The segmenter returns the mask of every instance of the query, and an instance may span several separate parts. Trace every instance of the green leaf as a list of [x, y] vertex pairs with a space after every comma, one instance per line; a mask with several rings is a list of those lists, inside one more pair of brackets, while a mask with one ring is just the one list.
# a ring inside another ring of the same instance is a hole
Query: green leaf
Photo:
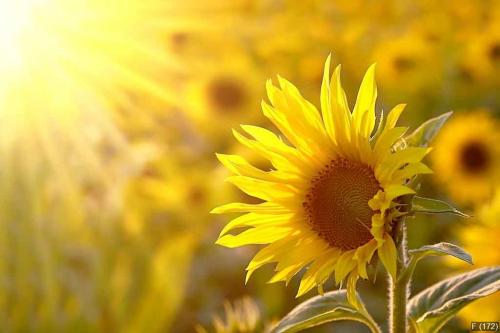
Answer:
[[365, 324], [374, 332], [380, 332], [377, 325], [366, 311], [362, 302], [358, 297], [359, 302], [362, 306], [361, 313], [352, 305], [348, 302], [346, 290], [341, 290], [326, 293], [312, 298], [299, 305], [283, 318], [272, 331], [274, 333], [289, 333], [298, 332], [305, 329], [333, 321], [346, 320], [351, 320], [361, 322]]
[[472, 257], [460, 247], [456, 245], [448, 243], [443, 242], [431, 245], [426, 245], [416, 249], [409, 250], [409, 252], [413, 257], [417, 258], [417, 260], [426, 256], [437, 256], [450, 255], [462, 260], [472, 265]]
[[441, 214], [448, 213], [467, 218], [471, 216], [461, 212], [457, 209], [446, 202], [439, 200], [427, 198], [416, 196], [414, 196], [412, 200], [412, 211], [416, 213], [437, 214]]
[[433, 333], [437, 332], [461, 309], [476, 299], [490, 295], [500, 290], [500, 266], [495, 267], [483, 268], [459, 275], [440, 282], [431, 287], [426, 289], [411, 299], [408, 304], [408, 316], [413, 329], [418, 333]]
[[451, 111], [444, 114], [434, 118], [429, 119], [414, 131], [403, 139], [404, 143], [409, 146], [421, 146], [426, 147], [429, 143], [438, 133], [441, 128], [448, 119], [452, 114], [453, 112]]

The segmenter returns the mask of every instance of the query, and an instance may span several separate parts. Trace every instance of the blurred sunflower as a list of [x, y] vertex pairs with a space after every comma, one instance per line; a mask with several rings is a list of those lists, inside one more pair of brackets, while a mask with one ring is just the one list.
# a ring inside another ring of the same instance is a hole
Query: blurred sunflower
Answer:
[[193, 159], [173, 149], [168, 150], [158, 150], [151, 153], [150, 158], [133, 177], [128, 180], [123, 196], [123, 211], [124, 221], [123, 226], [128, 236], [142, 237], [149, 236], [151, 244], [163, 239], [163, 235], [186, 230], [190, 227], [197, 226], [190, 232], [199, 236], [203, 234], [204, 227], [213, 219], [205, 213], [218, 202], [232, 198], [233, 189], [228, 186], [220, 186], [221, 181], [227, 174], [226, 170], [203, 159]]
[[146, 163], [135, 176], [130, 179], [123, 193], [123, 227], [128, 235], [138, 237], [153, 236], [161, 239], [154, 239], [153, 243], [160, 241], [164, 235], [168, 233], [168, 229], [173, 227], [168, 215], [169, 202], [168, 197], [165, 193], [169, 187], [165, 179], [169, 175], [165, 173], [172, 167], [172, 161], [155, 156]]
[[221, 180], [227, 175], [227, 171], [212, 164], [205, 161], [199, 161], [188, 166], [184, 163], [180, 163], [170, 170], [168, 177], [164, 180], [168, 183], [168, 188], [164, 193], [171, 212], [177, 221], [184, 222], [187, 226], [197, 222], [198, 230], [203, 230], [203, 226], [207, 226], [207, 221], [211, 218], [206, 213], [215, 203], [231, 198], [231, 189], [227, 186], [220, 186]]
[[[267, 172], [253, 166], [239, 155], [218, 155], [219, 160], [236, 175], [227, 179], [245, 193], [265, 201], [258, 204], [232, 203], [214, 209], [213, 213], [247, 212], [229, 223], [222, 231], [217, 243], [231, 248], [251, 244], [270, 244], [258, 252], [247, 268], [247, 280], [256, 269], [268, 263], [277, 262], [276, 273], [270, 282], [288, 281], [306, 266], [311, 265], [302, 278], [297, 297], [317, 286], [319, 290], [334, 271], [337, 284], [348, 276], [349, 299], [354, 300], [354, 289], [359, 276], [367, 278], [367, 267], [375, 252], [392, 276], [396, 276], [396, 248], [392, 236], [396, 220], [405, 213], [401, 211], [397, 198], [415, 192], [403, 183], [418, 174], [431, 172], [421, 161], [428, 152], [429, 148], [409, 147], [394, 152], [391, 148], [408, 128], [394, 126], [405, 105], [398, 105], [389, 114], [384, 126], [380, 126], [372, 137], [375, 126], [375, 105], [377, 94], [373, 66], [369, 68], [362, 82], [352, 114], [340, 81], [340, 65], [336, 69], [331, 79], [329, 75], [330, 61], [329, 57], [325, 65], [321, 96], [321, 116], [313, 105], [303, 98], [295, 86], [279, 76], [279, 88], [267, 81], [267, 91], [271, 105], [262, 102], [263, 112], [282, 132], [292, 146], [270, 131], [260, 127], [241, 125], [253, 140], [234, 130], [235, 137], [244, 145], [256, 151], [272, 163], [273, 169]], [[229, 234], [232, 230], [244, 228], [239, 234]]]
[[406, 91], [413, 94], [421, 92], [423, 90], [429, 90], [436, 86], [439, 77], [440, 63], [433, 42], [424, 36], [421, 31], [410, 31], [400, 36], [391, 38], [387, 38], [379, 43], [375, 49], [373, 57], [376, 59], [380, 73], [380, 81], [385, 85], [390, 87], [394, 91]]
[[464, 41], [465, 47], [460, 65], [463, 72], [471, 78], [483, 83], [498, 84], [498, 75], [500, 71], [500, 25], [497, 19], [490, 24], [485, 28], [482, 27], [474, 33], [469, 34], [467, 39]]
[[[498, 219], [500, 215], [500, 185], [497, 184], [493, 198], [488, 202], [479, 208], [477, 213], [480, 220], [486, 225], [494, 225], [499, 224], [500, 226], [500, 222]], [[500, 257], [499, 260], [500, 263]]]
[[[223, 319], [217, 315], [213, 317], [213, 332], [218, 333], [250, 333], [257, 332], [261, 333], [266, 332], [270, 332], [270, 325], [263, 323], [258, 305], [249, 297], [244, 297], [232, 303], [226, 301], [224, 305], [225, 319]], [[207, 333], [210, 331], [200, 325], [196, 325], [196, 331], [199, 333]]]
[[[463, 245], [474, 259], [475, 265], [480, 267], [498, 265], [500, 264], [500, 251], [484, 251], [489, 248], [492, 249], [498, 248], [498, 240], [500, 237], [500, 222], [498, 218], [500, 215], [500, 187], [497, 187], [492, 200], [477, 209], [474, 224], [467, 224], [458, 230], [458, 237]], [[462, 319], [464, 326], [469, 325], [471, 321], [493, 321], [500, 316], [500, 309], [498, 305], [500, 301], [500, 295], [496, 294], [481, 299], [460, 311], [459, 316]], [[462, 270], [471, 269], [469, 265], [465, 265], [461, 262], [449, 260], [449, 264]]]
[[221, 129], [235, 126], [240, 123], [257, 119], [259, 113], [253, 112], [259, 107], [258, 102], [262, 89], [259, 83], [262, 78], [260, 71], [252, 59], [241, 50], [235, 50], [228, 53], [232, 56], [223, 56], [210, 59], [199, 64], [200, 68], [195, 77], [188, 79], [185, 87], [187, 104], [186, 109], [189, 116], [194, 120], [200, 131], [208, 134], [210, 138], [216, 139], [221, 136]]
[[451, 197], [457, 201], [464, 203], [480, 204], [489, 198], [492, 194], [494, 184], [500, 180], [500, 149], [497, 144], [500, 140], [499, 123], [485, 110], [477, 110], [468, 113], [456, 115], [443, 129], [435, 140], [435, 152], [432, 156], [433, 165], [437, 175], [436, 180], [445, 186]]
[[323, 73], [324, 59], [325, 55], [320, 52], [312, 52], [306, 56], [299, 59], [297, 69], [301, 82], [308, 83], [317, 91], [320, 87], [322, 82]]

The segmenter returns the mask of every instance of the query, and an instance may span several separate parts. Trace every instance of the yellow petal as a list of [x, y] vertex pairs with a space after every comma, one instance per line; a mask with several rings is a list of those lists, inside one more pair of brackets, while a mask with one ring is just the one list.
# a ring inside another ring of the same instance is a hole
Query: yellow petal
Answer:
[[240, 175], [247, 176], [259, 179], [270, 180], [276, 180], [272, 173], [266, 172], [252, 165], [246, 160], [242, 157], [238, 155], [215, 154], [219, 161], [229, 170], [233, 173]]
[[358, 300], [356, 292], [356, 288], [358, 277], [358, 276], [354, 271], [350, 273], [347, 283], [347, 298], [348, 302], [356, 308], [360, 310], [362, 306]]
[[245, 285], [247, 283], [254, 271], [266, 264], [274, 262], [279, 261], [282, 254], [287, 252], [295, 247], [296, 239], [292, 238], [286, 238], [273, 243], [259, 250], [252, 260], [250, 262], [246, 268], [247, 272], [245, 281]]
[[390, 130], [388, 129], [394, 128], [401, 114], [404, 110], [406, 106], [406, 104], [400, 104], [396, 106], [389, 112], [387, 119], [386, 125], [385, 126], [385, 130]]
[[403, 185], [399, 185], [395, 184], [397, 185], [391, 185], [386, 187], [384, 190], [386, 194], [385, 198], [386, 198], [387, 202], [391, 202], [392, 201], [396, 198], [404, 195], [416, 193], [415, 192], [412, 188]]
[[356, 265], [356, 262], [353, 260], [354, 250], [351, 250], [344, 252], [339, 258], [337, 263], [335, 267], [335, 279], [337, 284], [339, 284]]
[[275, 226], [290, 226], [292, 217], [294, 216], [292, 213], [288, 214], [270, 215], [250, 213], [238, 217], [234, 219], [226, 225], [220, 233], [219, 238], [231, 231], [237, 228], [248, 227], [254, 227], [262, 225]]
[[333, 267], [337, 259], [336, 252], [334, 249], [330, 249], [323, 255], [314, 261], [310, 266], [303, 276], [301, 280], [298, 292], [296, 297], [300, 297], [309, 291], [317, 285], [321, 284], [325, 280], [325, 276], [321, 276], [322, 271], [326, 271], [329, 267], [333, 272]]
[[[316, 136], [320, 134], [324, 134], [324, 129], [322, 120], [319, 113], [314, 105], [309, 102], [302, 96], [297, 88], [291, 83], [282, 77], [278, 77], [282, 90], [287, 101], [287, 108], [286, 116], [291, 124], [297, 122], [295, 128], [313, 135]], [[318, 138], [325, 138], [322, 136], [318, 136]]]
[[272, 243], [285, 237], [291, 233], [294, 229], [287, 227], [259, 227], [246, 230], [237, 235], [230, 235], [232, 234], [225, 235], [217, 240], [216, 244], [231, 248], [239, 247], [241, 246], [253, 244], [267, 244]]
[[316, 283], [323, 283], [329, 278], [332, 273], [339, 258], [342, 253], [339, 249], [330, 249], [334, 251], [331, 255], [331, 256], [330, 260], [321, 267], [319, 269], [316, 275]]
[[406, 164], [419, 162], [433, 149], [422, 147], [410, 147], [403, 150], [400, 150], [392, 154], [386, 156], [380, 164], [376, 166], [375, 173], [377, 178], [380, 182], [384, 182], [390, 179], [394, 172]]
[[284, 281], [288, 284], [291, 278], [296, 274], [304, 267], [308, 265], [308, 264], [328, 251], [328, 245], [324, 242], [318, 239], [316, 235], [307, 237], [305, 232], [300, 239], [298, 239], [294, 247], [281, 254], [276, 267], [277, 272], [269, 282], [271, 283], [279, 281]]
[[305, 264], [309, 262], [322, 255], [328, 248], [328, 244], [321, 239], [314, 233], [311, 232], [309, 235], [307, 231], [301, 231], [301, 237], [297, 241], [294, 247], [282, 255], [277, 265], [277, 270], [281, 270], [299, 261], [303, 262]]
[[416, 193], [413, 189], [407, 186], [397, 184], [393, 184], [385, 187], [384, 191], [379, 190], [373, 198], [369, 200], [368, 204], [372, 210], [376, 211], [380, 211], [380, 214], [374, 214], [372, 217], [372, 226], [382, 226], [384, 222], [384, 215], [389, 208], [394, 205], [393, 200], [396, 198], [404, 195]]
[[[416, 192], [414, 190], [407, 186], [397, 184], [393, 184], [385, 187], [384, 191], [379, 191], [373, 198], [369, 200], [368, 204], [372, 210], [380, 210], [383, 214], [391, 205], [393, 200], [398, 197], [403, 195], [412, 194]], [[372, 218], [372, 226], [377, 224], [378, 220], [373, 218], [378, 214], [374, 214]]]
[[359, 261], [357, 266], [358, 270], [358, 274], [364, 279], [368, 279], [367, 266], [367, 264], [368, 263]]
[[289, 282], [307, 263], [300, 262], [295, 264], [294, 264], [280, 270], [267, 282], [270, 283], [275, 283], [280, 281], [284, 281], [287, 285]]
[[354, 124], [359, 133], [366, 138], [370, 135], [374, 128], [375, 122], [375, 105], [377, 97], [377, 89], [375, 79], [375, 64], [373, 64], [367, 71], [361, 84], [353, 113]]
[[381, 213], [377, 213], [372, 216], [372, 225], [370, 231], [377, 243], [378, 242], [383, 242], [383, 238], [385, 231], [385, 219], [383, 214]]
[[304, 140], [299, 137], [292, 129], [285, 116], [281, 111], [279, 111], [274, 107], [270, 105], [263, 101], [262, 100], [261, 106], [264, 114], [285, 136], [290, 142], [290, 143], [296, 147], [303, 145]]
[[384, 266], [394, 281], [396, 278], [396, 270], [397, 250], [394, 242], [391, 236], [387, 234], [384, 235], [384, 240], [383, 244], [379, 247], [378, 251], [378, 255]]
[[267, 214], [285, 214], [291, 211], [282, 206], [278, 204], [270, 202], [265, 202], [258, 204], [236, 203], [231, 203], [220, 206], [213, 209], [210, 213], [215, 214], [234, 213], [251, 212], [255, 212]]
[[366, 268], [367, 263], [370, 261], [374, 253], [377, 248], [377, 244], [376, 240], [372, 239], [367, 243], [357, 249], [355, 253], [353, 259], [357, 260], [358, 273], [362, 278], [366, 279], [368, 278]]
[[279, 129], [290, 142], [293, 146], [309, 155], [313, 154], [313, 151], [311, 149], [317, 148], [308, 141], [311, 133], [304, 131], [300, 131], [297, 127], [299, 123], [295, 120], [295, 126], [290, 123], [290, 118], [286, 116], [283, 112], [271, 106], [264, 102], [262, 102], [262, 107], [264, 115]]
[[382, 161], [387, 155], [391, 154], [391, 148], [397, 140], [405, 134], [408, 129], [407, 127], [396, 127], [383, 131], [376, 142], [374, 148], [374, 153], [377, 157], [377, 162]]
[[319, 294], [322, 296], [324, 295], [324, 291], [323, 286], [324, 285], [320, 284], [317, 289]]
[[305, 100], [295, 86], [283, 78], [279, 77], [279, 82], [282, 90], [271, 85], [268, 88], [272, 96], [272, 107], [263, 103], [263, 107], [264, 115], [272, 121], [296, 148], [300, 150], [309, 156], [315, 156], [323, 152], [315, 142], [322, 142], [329, 144], [324, 127], [319, 114], [314, 105]]
[[[241, 125], [242, 129], [254, 138], [264, 149], [273, 154], [284, 157], [289, 164], [295, 167], [291, 170], [301, 169], [301, 170], [308, 167], [307, 161], [303, 159], [297, 150], [287, 144], [275, 134], [268, 130], [257, 126], [245, 125]], [[280, 167], [279, 170], [282, 173], [290, 169], [290, 167], [284, 168]]]
[[392, 177], [395, 182], [403, 182], [408, 179], [410, 179], [419, 174], [430, 174], [434, 172], [426, 165], [424, 163], [418, 162], [419, 163], [414, 163], [406, 165], [403, 169], [398, 170], [394, 172], [393, 177]]
[[329, 55], [325, 63], [324, 70], [323, 79], [321, 87], [321, 93], [320, 97], [323, 122], [325, 126], [326, 131], [330, 138], [335, 141], [335, 133], [333, 117], [333, 112], [330, 99], [331, 98], [330, 93], [330, 88], [329, 75], [330, 69], [331, 55]]
[[262, 180], [244, 176], [232, 176], [225, 179], [229, 182], [236, 186], [248, 195], [268, 201], [277, 201], [289, 198], [293, 198], [296, 194], [297, 190], [291, 186], [281, 183]]
[[292, 147], [283, 142], [277, 135], [270, 131], [261, 127], [248, 125], [240, 125], [244, 130], [258, 141], [264, 145], [272, 147], [277, 150], [281, 152], [285, 155], [289, 155], [296, 156], [298, 152]]
[[261, 267], [265, 265], [276, 261], [277, 255], [275, 249], [275, 243], [273, 243], [260, 250], [254, 257], [250, 262], [246, 268], [247, 272], [245, 280], [245, 284], [247, 283], [254, 271]]
[[373, 135], [370, 140], [378, 139], [378, 138], [381, 134], [383, 130], [384, 118], [384, 110], [382, 109], [380, 113], [379, 121], [377, 127], [376, 126], [376, 131]]
[[252, 140], [244, 136], [237, 131], [233, 129], [233, 134], [238, 141], [242, 144], [246, 146], [271, 162], [276, 169], [294, 174], [301, 174], [300, 166], [293, 163], [286, 154], [283, 154], [283, 152], [276, 149], [278, 147], [267, 146], [258, 141]]
[[269, 80], [266, 80], [266, 89], [269, 101], [273, 104], [275, 103], [274, 95], [275, 93], [276, 87], [274, 87], [274, 86], [271, 79], [267, 79]]
[[349, 144], [350, 140], [351, 115], [346, 96], [341, 84], [340, 72], [342, 67], [338, 64], [333, 74], [331, 80], [331, 103], [333, 115], [333, 121], [335, 129], [335, 137], [339, 150]]

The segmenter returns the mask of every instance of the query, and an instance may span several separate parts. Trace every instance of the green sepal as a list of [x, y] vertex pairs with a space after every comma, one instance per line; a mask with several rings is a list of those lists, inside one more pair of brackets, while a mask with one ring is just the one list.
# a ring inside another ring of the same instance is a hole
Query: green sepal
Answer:
[[416, 213], [435, 214], [452, 214], [467, 218], [470, 216], [460, 211], [448, 203], [447, 202], [435, 199], [421, 197], [417, 196], [413, 196], [412, 201], [412, 212]]
[[452, 114], [454, 112], [450, 111], [437, 117], [432, 118], [428, 120], [411, 133], [403, 138], [401, 144], [408, 146], [416, 146], [427, 147], [432, 140], [438, 133], [444, 124]]

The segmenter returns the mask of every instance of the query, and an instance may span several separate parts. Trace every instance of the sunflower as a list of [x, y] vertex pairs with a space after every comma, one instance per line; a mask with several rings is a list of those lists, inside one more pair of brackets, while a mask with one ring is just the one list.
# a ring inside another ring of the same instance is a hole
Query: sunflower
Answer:
[[[378, 61], [381, 83], [395, 91], [399, 91], [413, 94], [431, 90], [434, 87], [439, 84], [440, 73], [441, 67], [439, 61], [440, 58], [434, 43], [414, 27], [415, 28], [399, 36], [391, 37], [378, 45], [374, 50], [373, 58]], [[430, 68], [434, 70], [423, 70]]]
[[498, 84], [498, 74], [500, 67], [500, 25], [497, 19], [492, 21], [488, 26], [482, 27], [473, 33], [469, 34], [464, 43], [465, 47], [460, 63], [462, 69], [471, 79], [475, 79], [483, 84], [488, 83], [493, 85]]
[[433, 166], [438, 176], [437, 181], [446, 187], [450, 195], [454, 200], [464, 203], [478, 204], [489, 198], [492, 194], [494, 184], [498, 183], [500, 175], [500, 150], [497, 145], [500, 139], [498, 122], [485, 110], [476, 110], [466, 113], [457, 115], [446, 125], [436, 139], [435, 144], [435, 152], [432, 156]]
[[254, 110], [259, 107], [257, 100], [261, 93], [262, 89], [258, 83], [262, 77], [258, 68], [255, 63], [245, 52], [238, 47], [226, 47], [226, 51], [232, 56], [218, 56], [197, 64], [200, 68], [196, 75], [188, 79], [184, 90], [187, 103], [187, 113], [201, 131], [209, 135], [212, 139], [220, 136], [221, 129], [234, 126], [243, 121], [256, 120], [256, 114]]
[[[500, 221], [498, 221], [498, 216], [500, 216], [500, 184], [497, 184], [494, 193], [495, 193], [490, 201], [482, 206], [478, 211], [478, 216], [485, 225], [500, 225]], [[500, 262], [500, 255], [497, 261]]]
[[[474, 259], [475, 266], [491, 266], [500, 264], [500, 251], [484, 251], [488, 248], [497, 248], [500, 235], [500, 221], [497, 220], [500, 215], [500, 186], [498, 186], [492, 200], [483, 205], [476, 210], [474, 224], [470, 225], [465, 225], [459, 229], [457, 235], [460, 242], [464, 246]], [[460, 311], [459, 316], [465, 326], [472, 321], [492, 321], [500, 316], [500, 309], [498, 305], [500, 301], [500, 294], [495, 294], [481, 299]], [[460, 261], [456, 261], [448, 260], [448, 264], [461, 270], [469, 270], [472, 268]]]
[[[136, 174], [128, 180], [123, 196], [124, 202], [123, 209], [124, 217], [123, 226], [129, 236], [142, 237], [149, 232], [152, 239], [163, 239], [164, 234], [185, 229], [189, 222], [196, 221], [196, 229], [199, 233], [192, 233], [199, 235], [210, 219], [206, 216], [206, 211], [222, 200], [233, 197], [231, 189], [219, 186], [221, 179], [227, 174], [226, 170], [222, 169], [204, 161], [189, 159], [180, 152], [169, 150], [170, 158], [163, 149], [150, 154], [150, 160], [143, 164]], [[185, 219], [189, 216], [189, 220]]]
[[[264, 323], [258, 305], [252, 298], [246, 296], [231, 303], [227, 300], [224, 304], [225, 319], [223, 319], [217, 315], [213, 316], [213, 330], [209, 330], [217, 333], [241, 333], [264, 332], [270, 332], [271, 323]], [[195, 325], [196, 332], [201, 333], [207, 333], [210, 331], [200, 325]]]
[[[266, 87], [270, 103], [262, 102], [263, 112], [285, 136], [286, 140], [266, 129], [254, 126], [243, 125], [242, 129], [252, 138], [233, 131], [238, 141], [268, 159], [273, 166], [268, 172], [255, 167], [240, 156], [217, 154], [219, 160], [234, 173], [228, 180], [244, 192], [263, 201], [257, 204], [231, 203], [214, 209], [212, 213], [247, 213], [231, 221], [222, 231], [216, 243], [231, 248], [251, 244], [269, 244], [259, 251], [247, 267], [247, 281], [256, 269], [268, 263], [277, 262], [276, 271], [270, 282], [284, 281], [288, 283], [303, 268], [308, 267], [300, 282], [297, 298], [317, 286], [320, 293], [325, 282], [333, 273], [338, 284], [347, 277], [351, 298], [358, 277], [367, 278], [367, 267], [376, 252], [387, 270], [394, 278], [396, 274], [396, 248], [393, 238], [395, 224], [403, 213], [397, 198], [414, 192], [405, 182], [416, 175], [431, 172], [421, 161], [430, 149], [421, 147], [406, 147], [396, 151], [392, 148], [394, 143], [404, 135], [406, 127], [394, 127], [405, 105], [398, 105], [390, 112], [384, 125], [380, 124], [374, 134], [377, 90], [374, 75], [375, 66], [371, 66], [363, 79], [354, 109], [351, 114], [340, 80], [340, 66], [329, 77], [330, 61], [328, 57], [325, 66], [321, 94], [321, 115], [312, 103], [304, 99], [293, 84], [278, 76], [279, 88], [269, 80]], [[237, 228], [241, 233], [231, 234]]]

